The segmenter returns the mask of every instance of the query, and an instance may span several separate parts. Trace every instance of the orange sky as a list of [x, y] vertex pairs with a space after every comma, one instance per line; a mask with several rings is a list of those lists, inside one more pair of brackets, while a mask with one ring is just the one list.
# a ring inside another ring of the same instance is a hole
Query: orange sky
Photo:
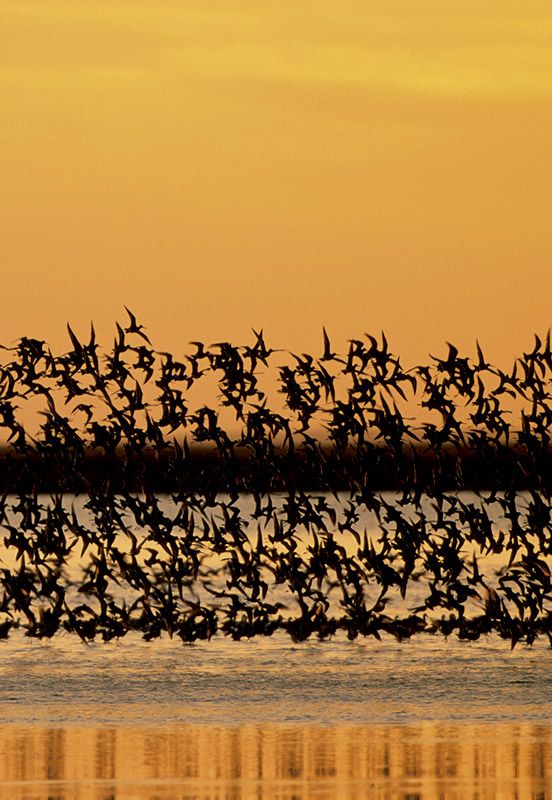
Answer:
[[90, 317], [104, 336], [130, 304], [159, 347], [181, 351], [190, 339], [246, 341], [250, 327], [264, 326], [269, 342], [294, 349], [320, 348], [323, 323], [340, 349], [347, 338], [384, 327], [392, 345], [408, 359], [422, 358], [450, 339], [469, 349], [477, 335], [492, 357], [507, 360], [552, 323], [552, 11], [550, 1], [426, 0], [131, 0], [2, 0], [0, 7], [0, 265], [3, 293], [0, 343], [27, 333], [67, 347], [66, 320], [83, 333]]

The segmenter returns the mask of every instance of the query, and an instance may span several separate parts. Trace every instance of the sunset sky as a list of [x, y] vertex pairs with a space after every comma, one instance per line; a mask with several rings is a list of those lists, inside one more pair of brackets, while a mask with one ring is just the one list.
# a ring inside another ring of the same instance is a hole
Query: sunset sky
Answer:
[[533, 331], [544, 332], [552, 322], [552, 10], [551, 2], [466, 0], [173, 0], [1, 1], [0, 6], [0, 270], [3, 294], [0, 343], [26, 334], [67, 347], [66, 321], [84, 334], [91, 318], [108, 341], [116, 319], [124, 319], [123, 303], [133, 308], [160, 349], [185, 350], [190, 339], [247, 341], [251, 327], [264, 327], [269, 343], [292, 349], [321, 349], [323, 323], [340, 350], [348, 338], [384, 328], [393, 347], [410, 360], [443, 348], [446, 338], [472, 350], [476, 335], [493, 359], [506, 360], [530, 345]]

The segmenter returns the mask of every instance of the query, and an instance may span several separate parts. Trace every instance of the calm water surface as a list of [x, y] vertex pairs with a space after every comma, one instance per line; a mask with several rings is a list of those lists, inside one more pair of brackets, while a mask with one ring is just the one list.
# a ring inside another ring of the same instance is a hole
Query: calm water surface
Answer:
[[63, 634], [48, 644], [15, 637], [2, 645], [0, 696], [0, 796], [17, 800], [75, 799], [200, 800], [306, 800], [312, 798], [380, 798], [384, 800], [552, 798], [552, 651], [543, 644], [513, 650], [496, 639], [475, 643], [446, 642], [430, 636], [402, 645], [393, 640], [352, 642], [341, 639], [295, 645], [284, 636], [236, 643], [221, 639], [190, 646], [166, 640], [151, 644], [130, 636], [118, 643], [84, 645]]

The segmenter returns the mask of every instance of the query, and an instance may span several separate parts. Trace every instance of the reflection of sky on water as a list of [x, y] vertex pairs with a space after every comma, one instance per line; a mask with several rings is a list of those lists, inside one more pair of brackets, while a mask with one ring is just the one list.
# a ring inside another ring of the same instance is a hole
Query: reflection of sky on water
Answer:
[[413, 723], [409, 725], [317, 726], [248, 725], [224, 727], [202, 725], [98, 727], [0, 726], [0, 791], [14, 800], [201, 800], [425, 800], [508, 800], [549, 797], [552, 786], [552, 730], [549, 726], [527, 723], [490, 725], [431, 723]]

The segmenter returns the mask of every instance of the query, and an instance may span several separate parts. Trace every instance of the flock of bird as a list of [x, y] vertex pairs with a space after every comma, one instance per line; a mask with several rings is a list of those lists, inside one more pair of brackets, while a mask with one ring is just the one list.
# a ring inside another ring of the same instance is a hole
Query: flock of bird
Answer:
[[[505, 372], [490, 365], [478, 344], [475, 358], [463, 357], [451, 343], [445, 356], [405, 370], [383, 336], [350, 340], [347, 354], [334, 353], [325, 329], [320, 356], [271, 350], [259, 331], [250, 345], [191, 343], [193, 352], [182, 357], [156, 350], [128, 308], [128, 322], [119, 326], [110, 352], [98, 346], [93, 326], [84, 342], [69, 327], [70, 351], [57, 355], [41, 340], [23, 338], [4, 350], [0, 371], [0, 425], [6, 445], [0, 461], [4, 484], [0, 505], [0, 639], [20, 628], [27, 636], [45, 638], [65, 630], [86, 641], [118, 638], [134, 630], [149, 640], [167, 634], [191, 642], [221, 633], [236, 639], [285, 630], [295, 641], [344, 633], [347, 637], [392, 635], [401, 640], [423, 631], [472, 640], [493, 632], [515, 644], [546, 636], [552, 641], [552, 527], [550, 493], [550, 449], [552, 357], [550, 335], [540, 339]], [[41, 483], [50, 470], [56, 477], [55, 489], [44, 495]], [[95, 459], [111, 468], [91, 479], [89, 465]], [[132, 466], [133, 484], [114, 479], [114, 469], [124, 476]], [[205, 404], [208, 390], [215, 393], [215, 403]], [[207, 462], [193, 448], [211, 453]]]

